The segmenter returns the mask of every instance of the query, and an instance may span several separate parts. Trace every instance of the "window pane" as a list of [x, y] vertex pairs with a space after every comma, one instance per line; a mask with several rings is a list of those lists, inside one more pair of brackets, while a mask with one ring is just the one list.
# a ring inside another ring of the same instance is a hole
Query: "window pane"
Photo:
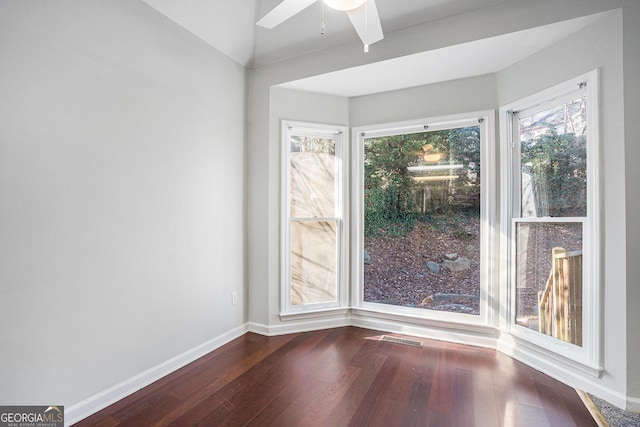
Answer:
[[364, 139], [364, 301], [476, 315], [480, 313], [480, 127], [474, 126], [437, 131]]
[[586, 98], [582, 97], [528, 116], [520, 117], [521, 161], [521, 201], [522, 217], [586, 217], [587, 198], [586, 141]]
[[291, 304], [296, 305], [333, 302], [337, 301], [337, 221], [291, 221], [291, 269], [290, 273], [291, 283]]
[[290, 198], [291, 202], [290, 209], [290, 216], [294, 218], [330, 218], [336, 216], [336, 172], [335, 139], [318, 138], [294, 135], [290, 142]]
[[516, 323], [523, 326], [580, 346], [582, 342], [582, 223], [516, 223]]

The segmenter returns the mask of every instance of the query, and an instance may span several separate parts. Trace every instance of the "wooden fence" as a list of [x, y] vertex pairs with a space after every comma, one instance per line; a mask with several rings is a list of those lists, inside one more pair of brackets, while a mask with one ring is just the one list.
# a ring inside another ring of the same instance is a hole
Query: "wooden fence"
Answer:
[[582, 251], [567, 252], [564, 248], [555, 247], [552, 251], [552, 268], [544, 291], [539, 292], [538, 296], [539, 308], [539, 328], [540, 332], [579, 346], [582, 345]]

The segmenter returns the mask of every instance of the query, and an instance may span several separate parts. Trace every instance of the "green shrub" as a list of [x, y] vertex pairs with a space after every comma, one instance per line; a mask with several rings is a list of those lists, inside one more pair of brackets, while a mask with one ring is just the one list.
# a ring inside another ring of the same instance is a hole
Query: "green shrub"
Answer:
[[[480, 171], [480, 142], [479, 127], [472, 127], [377, 138], [365, 139], [364, 179], [365, 203], [364, 209], [365, 235], [375, 235], [383, 233], [391, 235], [403, 235], [412, 230], [415, 221], [441, 208], [446, 208], [456, 203], [455, 193], [462, 194], [471, 194], [475, 207], [479, 207]], [[425, 165], [425, 146], [442, 155], [442, 161], [435, 164], [462, 164], [465, 168], [456, 181], [456, 187], [441, 187], [444, 192], [439, 199], [434, 198], [438, 203], [427, 208], [431, 211], [427, 213], [416, 193], [416, 185], [409, 171], [408, 166]]]
[[587, 187], [586, 140], [583, 136], [577, 136], [572, 133], [558, 134], [555, 128], [551, 128], [548, 133], [544, 134], [537, 138], [521, 142], [521, 151], [523, 172], [531, 174], [537, 214], [539, 216], [565, 217], [572, 216], [586, 216], [586, 191]]

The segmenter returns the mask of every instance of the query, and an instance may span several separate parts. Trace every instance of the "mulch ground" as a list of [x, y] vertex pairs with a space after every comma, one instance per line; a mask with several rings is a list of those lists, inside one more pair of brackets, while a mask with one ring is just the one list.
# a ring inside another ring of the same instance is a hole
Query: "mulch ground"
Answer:
[[[364, 266], [364, 301], [472, 314], [479, 314], [480, 274], [480, 226], [477, 214], [464, 213], [460, 215], [432, 217], [425, 221], [416, 221], [412, 231], [403, 236], [392, 236], [383, 232], [376, 236], [365, 238], [365, 249], [371, 257], [371, 263]], [[432, 271], [426, 264], [430, 261], [441, 266], [448, 253], [469, 259], [471, 263], [469, 270], [453, 272], [441, 267], [439, 272]]]
[[[445, 215], [435, 215], [415, 222], [413, 229], [404, 236], [395, 236], [381, 230], [378, 235], [365, 237], [365, 248], [372, 261], [364, 266], [364, 301], [479, 315], [480, 275], [480, 225], [478, 215], [472, 211], [463, 210]], [[517, 289], [517, 312], [520, 317], [536, 318], [538, 292], [544, 289], [551, 267], [551, 249], [558, 246], [570, 251], [582, 249], [581, 229], [579, 224], [542, 224], [530, 227], [527, 241], [526, 274], [528, 278], [526, 284], [520, 283]], [[441, 266], [448, 253], [470, 259], [470, 269], [459, 272], [453, 272]], [[441, 267], [440, 272], [434, 272], [426, 265], [429, 261]]]

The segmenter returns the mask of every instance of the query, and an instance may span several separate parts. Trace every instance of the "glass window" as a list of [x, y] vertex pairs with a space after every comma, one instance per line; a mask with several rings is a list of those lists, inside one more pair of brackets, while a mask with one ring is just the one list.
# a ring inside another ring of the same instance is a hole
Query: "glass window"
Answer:
[[511, 292], [507, 292], [506, 314], [510, 331], [519, 337], [585, 365], [599, 369], [600, 330], [598, 208], [599, 202], [598, 181], [598, 72], [592, 72], [538, 93], [501, 109], [506, 120], [503, 164], [510, 166], [503, 178], [506, 182], [504, 196], [505, 216], [511, 227], [503, 231], [510, 244], [506, 245]]
[[427, 324], [450, 322], [474, 325], [492, 324], [496, 307], [491, 267], [495, 261], [493, 253], [493, 229], [495, 210], [490, 208], [495, 203], [494, 192], [487, 190], [496, 183], [493, 171], [493, 111], [483, 111], [416, 121], [370, 126], [355, 129], [353, 192], [358, 195], [352, 211], [357, 225], [353, 262], [355, 282], [352, 294], [354, 309], [384, 317], [409, 316]]
[[[576, 88], [578, 93], [564, 101], [553, 100], [546, 107], [536, 106], [533, 112], [523, 111], [515, 115], [516, 125], [520, 142], [520, 218], [554, 218], [554, 222], [517, 222], [515, 234], [516, 244], [516, 324], [577, 345], [582, 345], [582, 271], [583, 229], [582, 222], [587, 216], [587, 100], [584, 89]], [[573, 218], [565, 220], [557, 218]]]
[[549, 222], [517, 222], [516, 227], [516, 324], [529, 328], [579, 346], [582, 342], [582, 223], [570, 222], [553, 223]]
[[480, 315], [480, 165], [480, 126], [471, 126], [406, 134], [364, 138], [364, 248], [366, 255], [364, 270], [364, 301], [474, 315]]
[[283, 128], [285, 151], [285, 164], [283, 180], [284, 190], [284, 199], [283, 280], [283, 313], [334, 307], [344, 304], [341, 252], [343, 243], [342, 163], [343, 129], [318, 125], [286, 122]]
[[587, 127], [586, 118], [586, 96], [581, 96], [577, 98], [529, 115], [519, 114], [518, 124], [521, 144], [521, 217], [585, 217], [587, 213], [587, 161], [586, 138]]

